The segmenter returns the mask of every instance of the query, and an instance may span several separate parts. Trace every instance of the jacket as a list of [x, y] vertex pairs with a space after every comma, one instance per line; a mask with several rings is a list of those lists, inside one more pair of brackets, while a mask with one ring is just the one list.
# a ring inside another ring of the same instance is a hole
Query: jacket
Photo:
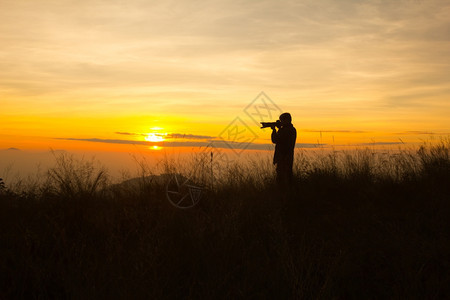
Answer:
[[291, 123], [280, 128], [278, 131], [273, 130], [271, 137], [272, 141], [275, 145], [275, 151], [273, 160], [273, 164], [284, 164], [287, 166], [292, 166], [293, 162], [294, 152], [297, 134], [296, 130]]

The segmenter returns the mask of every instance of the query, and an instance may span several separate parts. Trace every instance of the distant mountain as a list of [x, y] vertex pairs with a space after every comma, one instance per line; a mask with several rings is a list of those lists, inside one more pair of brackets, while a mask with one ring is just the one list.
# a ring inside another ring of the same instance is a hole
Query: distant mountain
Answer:
[[112, 187], [121, 188], [119, 187], [130, 188], [139, 188], [140, 186], [153, 183], [158, 185], [162, 185], [166, 183], [170, 175], [168, 174], [162, 174], [160, 175], [153, 175], [142, 177], [138, 177], [129, 179], [116, 184], [113, 184]]
[[8, 151], [21, 151], [21, 150], [17, 148], [12, 147], [4, 150]]
[[[154, 184], [162, 186], [166, 184], [172, 177], [175, 174], [168, 174], [164, 173], [166, 174], [156, 175], [151, 175], [149, 176], [132, 178], [121, 182], [121, 183], [114, 184], [110, 187], [117, 188], [132, 188], [132, 189], [141, 187], [141, 186], [150, 184]], [[177, 175], [178, 180], [183, 181], [187, 179], [185, 176], [178, 174]]]

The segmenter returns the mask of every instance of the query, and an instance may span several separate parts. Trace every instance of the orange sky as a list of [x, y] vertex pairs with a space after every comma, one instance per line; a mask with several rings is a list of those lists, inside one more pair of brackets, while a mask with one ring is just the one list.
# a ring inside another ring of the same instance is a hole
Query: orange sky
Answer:
[[[318, 144], [335, 145], [392, 145], [415, 142], [432, 137], [448, 136], [450, 132], [450, 2], [437, 0], [317, 1], [161, 1], [58, 1], [52, 0], [0, 1], [0, 149], [15, 148], [33, 150], [61, 149], [70, 150], [94, 150], [126, 152], [137, 148], [150, 152], [154, 148], [147, 144], [149, 134], [165, 138], [164, 147], [202, 147], [214, 142], [216, 147], [234, 146], [239, 151], [243, 149], [265, 149], [270, 142], [270, 130], [260, 130], [256, 122], [275, 120], [280, 112], [288, 110], [299, 133], [298, 146], [311, 147]], [[243, 136], [229, 136], [234, 130]], [[259, 116], [253, 113], [259, 106]]]

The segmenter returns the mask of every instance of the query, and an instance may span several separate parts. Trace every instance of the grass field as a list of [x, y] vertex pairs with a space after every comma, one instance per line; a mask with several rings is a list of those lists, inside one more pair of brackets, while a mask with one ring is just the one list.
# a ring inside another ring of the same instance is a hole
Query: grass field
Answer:
[[425, 144], [417, 149], [401, 150], [383, 154], [365, 149], [342, 152], [313, 153], [298, 151], [295, 162], [295, 184], [288, 190], [280, 190], [274, 181], [273, 167], [268, 159], [256, 159], [245, 164], [223, 167], [212, 189], [208, 162], [199, 157], [183, 164], [166, 161], [162, 167], [166, 173], [183, 173], [208, 187], [200, 203], [192, 209], [180, 210], [170, 205], [166, 198], [162, 176], [155, 176], [151, 166], [141, 165], [141, 176], [130, 184], [111, 185], [106, 171], [92, 161], [78, 161], [66, 155], [56, 157], [56, 165], [37, 180], [11, 186], [6, 181], [0, 187], [0, 299], [31, 298], [81, 299], [116, 298], [144, 299], [185, 298], [202, 299], [245, 298], [316, 299], [413, 299], [450, 299], [450, 143], [448, 139], [436, 144]]

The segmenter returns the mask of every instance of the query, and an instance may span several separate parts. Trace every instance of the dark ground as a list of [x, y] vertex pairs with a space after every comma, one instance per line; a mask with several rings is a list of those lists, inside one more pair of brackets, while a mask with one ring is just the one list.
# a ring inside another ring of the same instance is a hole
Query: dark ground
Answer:
[[248, 177], [219, 186], [214, 192], [208, 192], [197, 207], [189, 210], [180, 210], [171, 206], [165, 198], [164, 187], [150, 182], [141, 186], [140, 190], [84, 193], [62, 193], [52, 189], [44, 189], [37, 193], [13, 193], [3, 186], [0, 197], [0, 299], [33, 298], [81, 299], [116, 298], [196, 298], [329, 299], [450, 299], [450, 166], [449, 159], [423, 165], [417, 174], [395, 179], [373, 175], [369, 172], [352, 172], [344, 176], [329, 169], [313, 169], [297, 178], [291, 191], [280, 192], [270, 178], [261, 186]]

